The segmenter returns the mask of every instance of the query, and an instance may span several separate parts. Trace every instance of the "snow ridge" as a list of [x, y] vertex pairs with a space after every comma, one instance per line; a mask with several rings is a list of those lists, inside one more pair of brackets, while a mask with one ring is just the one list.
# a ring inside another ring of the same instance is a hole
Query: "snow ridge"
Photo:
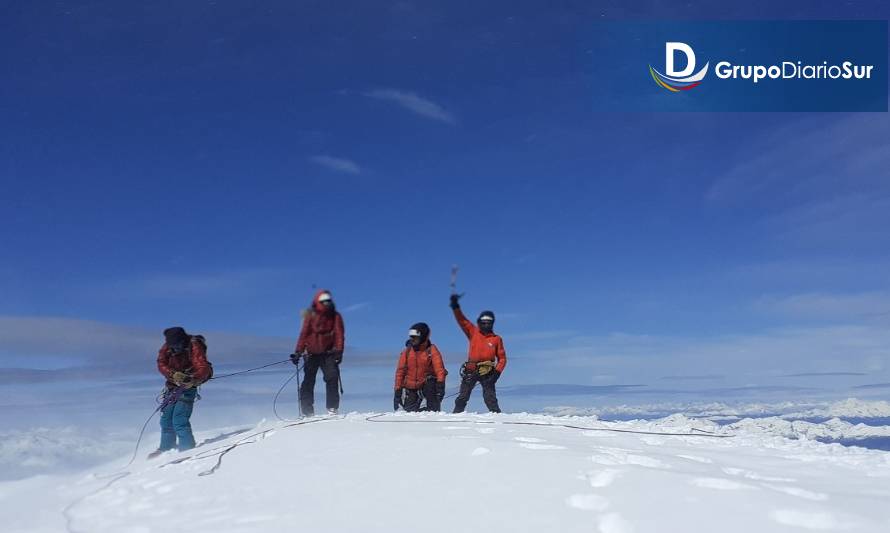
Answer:
[[[890, 511], [884, 503], [890, 496], [890, 453], [776, 436], [792, 422], [779, 419], [765, 430], [745, 424], [732, 428], [678, 414], [658, 420], [607, 422], [589, 417], [558, 417], [535, 414], [352, 413], [303, 423], [262, 422], [250, 430], [228, 431], [189, 452], [169, 452], [154, 460], [139, 459], [116, 477], [72, 475], [43, 476], [0, 484], [0, 521], [10, 533], [57, 531], [101, 533], [167, 531], [197, 533], [286, 532], [295, 530], [384, 533], [420, 522], [429, 533], [524, 531], [550, 531], [557, 523], [561, 532], [637, 533], [671, 531], [720, 533], [763, 532], [816, 529], [882, 533], [890, 522]], [[405, 505], [406, 496], [423, 503], [430, 496], [441, 511], [430, 521], [429, 505]], [[120, 459], [97, 470], [111, 472]], [[704, 431], [733, 435], [718, 439]], [[695, 518], [690, 521], [690, 505], [695, 505]], [[432, 497], [421, 489], [436, 488]]]

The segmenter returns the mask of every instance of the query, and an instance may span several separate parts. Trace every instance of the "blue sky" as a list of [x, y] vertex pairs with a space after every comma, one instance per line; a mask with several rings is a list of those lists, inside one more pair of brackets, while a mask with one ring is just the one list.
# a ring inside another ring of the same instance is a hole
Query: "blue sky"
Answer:
[[603, 113], [595, 110], [588, 31], [593, 21], [627, 18], [889, 18], [887, 2], [751, 2], [734, 7], [696, 2], [594, 3], [474, 2], [267, 2], [249, 8], [234, 2], [120, 4], [110, 2], [16, 3], [0, 25], [0, 63], [6, 76], [0, 90], [0, 294], [0, 367], [116, 366], [150, 371], [162, 328], [175, 324], [209, 335], [218, 359], [234, 366], [287, 356], [314, 285], [331, 288], [345, 318], [352, 361], [387, 365], [413, 321], [429, 321], [454, 373], [466, 350], [447, 307], [449, 267], [456, 262], [467, 313], [493, 308], [512, 359], [515, 383], [555, 382], [607, 385], [683, 376], [735, 376], [738, 384], [761, 384], [768, 377], [817, 372], [847, 372], [850, 386], [890, 381], [890, 120], [886, 114], [714, 113]]

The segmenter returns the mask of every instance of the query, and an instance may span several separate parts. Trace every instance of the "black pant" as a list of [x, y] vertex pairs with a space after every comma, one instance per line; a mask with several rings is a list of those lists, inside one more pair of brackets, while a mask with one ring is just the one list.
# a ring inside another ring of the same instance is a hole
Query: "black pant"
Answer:
[[403, 407], [406, 412], [421, 411], [421, 403], [424, 397], [426, 400], [426, 406], [424, 410], [429, 411], [441, 411], [441, 403], [438, 399], [436, 392], [435, 380], [427, 379], [421, 389], [405, 389], [406, 392]]
[[490, 412], [501, 413], [496, 395], [496, 390], [495, 383], [497, 379], [495, 372], [491, 371], [484, 376], [479, 376], [475, 372], [469, 373], [462, 379], [459, 393], [455, 401], [454, 413], [460, 413], [464, 411], [468, 402], [473, 389], [478, 381], [482, 385], [483, 393], [483, 399]]
[[311, 417], [314, 413], [314, 389], [318, 370], [321, 368], [326, 386], [326, 408], [331, 409], [339, 409], [339, 367], [332, 354], [314, 354], [306, 357], [304, 368], [304, 377], [300, 387], [300, 399], [302, 414]]

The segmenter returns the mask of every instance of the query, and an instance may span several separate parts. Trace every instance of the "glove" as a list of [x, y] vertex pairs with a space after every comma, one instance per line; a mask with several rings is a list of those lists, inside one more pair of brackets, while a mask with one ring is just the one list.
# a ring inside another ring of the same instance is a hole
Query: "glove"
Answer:
[[403, 390], [404, 389], [400, 388], [394, 391], [394, 401], [393, 405], [394, 407], [394, 411], [398, 411], [398, 409], [402, 404], [402, 396]]
[[290, 357], [290, 361], [296, 366], [298, 366], [300, 361], [301, 355], [296, 353], [292, 353], [289, 357]]
[[461, 296], [455, 293], [450, 295], [450, 307], [453, 309], [460, 309], [459, 300]]
[[333, 355], [335, 363], [339, 365], [342, 361], [343, 355], [343, 350], [334, 350], [330, 353]]
[[175, 371], [170, 378], [176, 385], [181, 385], [185, 382], [191, 379], [188, 375], [180, 371]]
[[437, 382], [436, 385], [436, 395], [439, 402], [440, 402], [444, 399], [445, 395], [445, 382]]

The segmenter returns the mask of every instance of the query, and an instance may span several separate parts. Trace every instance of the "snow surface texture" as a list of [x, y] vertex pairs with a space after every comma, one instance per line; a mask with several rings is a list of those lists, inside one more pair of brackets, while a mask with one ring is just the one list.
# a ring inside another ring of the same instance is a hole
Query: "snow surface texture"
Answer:
[[72, 472], [106, 462], [109, 458], [121, 455], [132, 449], [133, 444], [130, 436], [110, 436], [101, 432], [91, 433], [74, 427], [48, 428], [41, 427], [26, 431], [19, 430], [0, 432], [0, 481], [21, 478], [45, 472]]
[[679, 412], [693, 417], [724, 420], [751, 417], [778, 416], [785, 419], [836, 418], [890, 418], [890, 401], [866, 401], [853, 398], [849, 398], [841, 401], [804, 403], [799, 401], [775, 403], [750, 403], [734, 404], [718, 402], [698, 403], [660, 403], [648, 405], [624, 405], [598, 408], [548, 407], [543, 410], [549, 414], [605, 417], [632, 416], [651, 418], [665, 412]]
[[595, 418], [516, 414], [500, 415], [390, 414], [376, 415], [352, 413], [346, 416], [307, 419], [304, 423], [263, 422], [255, 427], [199, 433], [207, 443], [187, 453], [169, 452], [153, 460], [139, 459], [126, 470], [116, 471], [127, 459], [97, 469], [95, 474], [40, 476], [0, 484], [0, 521], [5, 532], [133, 533], [142, 532], [390, 532], [407, 528], [435, 532], [486, 532], [545, 531], [618, 533], [661, 532], [890, 531], [890, 453], [805, 440], [791, 440], [742, 425], [735, 429], [677, 415], [659, 421], [603, 422]]

